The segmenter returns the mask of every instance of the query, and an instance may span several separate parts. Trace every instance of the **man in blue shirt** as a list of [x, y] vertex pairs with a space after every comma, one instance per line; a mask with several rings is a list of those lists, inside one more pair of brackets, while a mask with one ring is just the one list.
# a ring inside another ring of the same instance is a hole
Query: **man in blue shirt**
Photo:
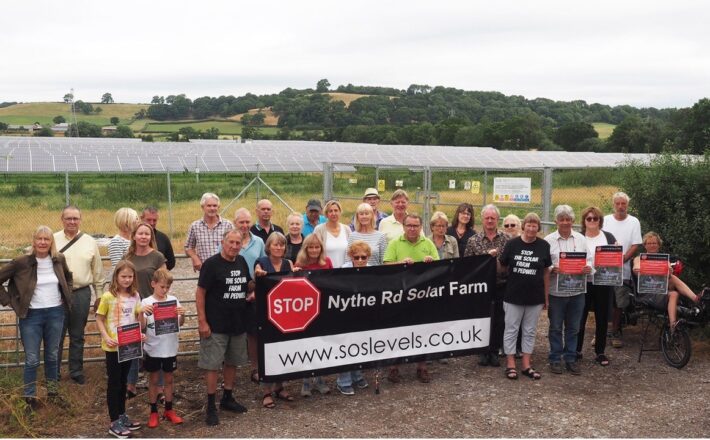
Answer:
[[302, 233], [305, 238], [307, 236], [314, 232], [315, 227], [326, 222], [326, 217], [321, 214], [322, 210], [321, 202], [317, 199], [312, 199], [308, 201], [306, 208], [306, 212], [303, 216], [303, 226]]

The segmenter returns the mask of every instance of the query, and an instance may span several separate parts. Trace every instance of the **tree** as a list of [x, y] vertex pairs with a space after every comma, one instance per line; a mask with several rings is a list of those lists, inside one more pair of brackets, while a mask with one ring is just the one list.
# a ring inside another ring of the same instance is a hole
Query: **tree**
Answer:
[[251, 124], [253, 116], [251, 114], [247, 113], [243, 114], [240, 120], [240, 121], [243, 126], [247, 126]]
[[102, 94], [101, 103], [104, 104], [110, 104], [114, 103], [114, 99], [112, 97], [111, 93], [107, 93], [109, 92]]
[[260, 111], [262, 110], [260, 110], [252, 116], [251, 121], [252, 125], [263, 125], [265, 120], [265, 114]]
[[157, 96], [152, 97], [151, 104], [165, 104], [165, 100], [164, 97], [155, 95]]
[[95, 124], [90, 123], [85, 121], [80, 121], [76, 124], [71, 124], [67, 132], [66, 136], [75, 137], [102, 137], [101, 127]]
[[53, 131], [48, 127], [42, 127], [42, 128], [34, 133], [34, 136], [41, 137], [53, 137], [54, 135]]
[[317, 82], [316, 91], [316, 92], [320, 93], [324, 93], [329, 91], [329, 88], [331, 85], [327, 79], [322, 79]]
[[146, 114], [146, 110], [143, 108], [142, 107], [139, 111], [134, 114], [135, 119], [140, 120], [145, 118]]
[[58, 124], [65, 123], [66, 121], [66, 120], [62, 115], [58, 115], [53, 118], [53, 122], [54, 124]]
[[93, 111], [94, 113], [98, 114], [102, 112], [104, 110], [100, 107], [96, 107]]
[[71, 93], [68, 93], [64, 95], [63, 99], [64, 103], [69, 103], [73, 101], [74, 97], [75, 96]]
[[559, 127], [554, 133], [553, 140], [566, 151], [583, 151], [578, 148], [582, 141], [589, 138], [598, 138], [598, 133], [591, 124], [584, 122], [570, 122]]
[[133, 138], [134, 136], [133, 132], [130, 127], [129, 127], [125, 125], [120, 125], [115, 129], [117, 130], [113, 133], [112, 137], [119, 138]]
[[120, 120], [119, 119], [119, 118], [114, 116], [110, 118], [110, 124], [113, 125], [118, 125]]
[[0, 131], [4, 131], [7, 130], [8, 126], [8, 124], [0, 121]]
[[260, 130], [255, 127], [247, 126], [242, 128], [241, 133], [242, 138], [247, 139], [258, 139], [261, 134]]

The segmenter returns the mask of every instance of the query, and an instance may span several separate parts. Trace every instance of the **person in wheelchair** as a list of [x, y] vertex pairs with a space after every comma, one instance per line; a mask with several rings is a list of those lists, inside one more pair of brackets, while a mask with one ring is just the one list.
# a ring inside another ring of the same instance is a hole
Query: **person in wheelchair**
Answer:
[[[697, 295], [690, 289], [688, 285], [673, 274], [673, 270], [671, 269], [668, 282], [668, 294], [638, 294], [639, 300], [644, 304], [659, 310], [667, 309], [671, 331], [674, 330], [678, 323], [677, 316], [677, 307], [679, 300], [679, 296], [684, 296], [695, 303], [699, 303], [704, 291]], [[655, 232], [651, 231], [643, 235], [643, 244], [644, 248], [647, 253], [658, 253], [662, 245], [662, 241], [660, 235]], [[640, 267], [640, 256], [636, 256], [633, 261], [633, 273], [638, 275]]]

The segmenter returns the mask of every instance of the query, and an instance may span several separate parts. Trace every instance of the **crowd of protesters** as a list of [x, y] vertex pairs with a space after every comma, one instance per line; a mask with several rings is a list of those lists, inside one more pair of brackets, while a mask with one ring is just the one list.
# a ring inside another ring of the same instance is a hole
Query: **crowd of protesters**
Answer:
[[[589, 311], [595, 312], [594, 359], [598, 366], [608, 367], [607, 338], [616, 349], [623, 346], [620, 315], [633, 291], [632, 274], [639, 269], [633, 260], [643, 245], [648, 252], [660, 252], [661, 238], [654, 232], [642, 237], [639, 220], [628, 213], [629, 197], [620, 191], [612, 196], [613, 212], [605, 217], [599, 208], [590, 206], [580, 212], [581, 233], [572, 229], [576, 216], [572, 206], [560, 205], [554, 209], [555, 231], [542, 237], [540, 216], [529, 212], [522, 220], [511, 213], [502, 220], [499, 208], [490, 203], [476, 213], [472, 204], [460, 203], [451, 219], [438, 210], [427, 221], [409, 210], [409, 194], [399, 188], [391, 196], [392, 215], [382, 212], [378, 190], [368, 187], [349, 224], [342, 223], [343, 209], [338, 201], [309, 200], [303, 213], [290, 213], [284, 230], [271, 222], [274, 209], [269, 199], [257, 201], [255, 222], [249, 209], [239, 207], [231, 221], [220, 216], [220, 198], [208, 192], [199, 200], [204, 215], [189, 226], [184, 249], [199, 277], [195, 297], [200, 341], [198, 367], [204, 370], [207, 394], [205, 421], [210, 426], [219, 424], [217, 396], [220, 371], [223, 379], [219, 409], [240, 413], [248, 411], [233, 396], [237, 365], [251, 364], [250, 379], [261, 387], [263, 408], [276, 408], [276, 400], [294, 401], [282, 383], [264, 383], [258, 375], [255, 278], [276, 272], [284, 274], [306, 270], [416, 263], [488, 254], [497, 264], [496, 289], [491, 295], [490, 343], [477, 363], [498, 368], [504, 359], [503, 377], [516, 381], [518, 373], [537, 381], [543, 373], [531, 364], [540, 313], [546, 309], [549, 322], [549, 371], [554, 374], [583, 374], [579, 361], [583, 356], [584, 329]], [[93, 286], [96, 296], [97, 323], [106, 357], [109, 434], [121, 439], [142, 426], [125, 415], [125, 399], [135, 397], [139, 360], [118, 362], [116, 326], [137, 322], [145, 329], [143, 366], [149, 374], [149, 428], [159, 426], [158, 403], [164, 404], [163, 418], [177, 425], [183, 421], [172, 408], [173, 376], [177, 367], [177, 334], [157, 336], [152, 326], [155, 303], [177, 299], [169, 293], [176, 258], [168, 237], [157, 229], [158, 210], [147, 206], [140, 215], [131, 208], [119, 208], [114, 218], [118, 233], [108, 243], [112, 269], [106, 291], [98, 247], [93, 239], [80, 231], [81, 211], [75, 206], [66, 206], [61, 215], [63, 230], [56, 233], [41, 225], [33, 235], [32, 252], [0, 268], [0, 285], [9, 279], [8, 287], [0, 286], [0, 303], [15, 309], [25, 352], [24, 393], [29, 406], [36, 406], [40, 344], [44, 344], [45, 375], [49, 398], [62, 401], [57, 391], [64, 334], [69, 333], [69, 377], [78, 385], [84, 385], [83, 360], [84, 334]], [[594, 250], [600, 245], [622, 245], [624, 286], [614, 287], [593, 285], [589, 276], [585, 294], [558, 289], [560, 253], [586, 252], [583, 274], [593, 273]], [[345, 396], [370, 386], [360, 370], [338, 373], [335, 388]], [[671, 276], [668, 295], [658, 300], [660, 308], [675, 309], [679, 294], [697, 302], [699, 298], [677, 277]], [[303, 380], [299, 395], [328, 394], [331, 390], [324, 376]], [[416, 365], [416, 380], [428, 384], [433, 378], [425, 361]], [[395, 384], [404, 380], [397, 365], [390, 366], [386, 379]], [[480, 214], [481, 230], [475, 231], [475, 216]], [[181, 321], [185, 311], [177, 302]]]

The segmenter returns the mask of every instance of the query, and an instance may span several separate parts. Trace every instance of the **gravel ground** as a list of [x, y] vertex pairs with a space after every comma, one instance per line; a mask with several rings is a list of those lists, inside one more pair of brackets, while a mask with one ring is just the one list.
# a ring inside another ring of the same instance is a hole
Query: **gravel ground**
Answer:
[[[710, 411], [708, 401], [710, 393], [710, 346], [707, 341], [696, 342], [690, 362], [683, 370], [677, 370], [666, 365], [660, 352], [644, 353], [641, 362], [637, 362], [640, 325], [626, 329], [624, 349], [607, 349], [612, 364], [605, 368], [594, 364], [588, 341], [581, 376], [551, 374], [546, 365], [547, 343], [547, 319], [544, 312], [540, 320], [533, 363], [543, 375], [542, 380], [534, 381], [522, 376], [516, 381], [505, 379], [502, 368], [479, 367], [475, 356], [452, 359], [448, 364], [434, 363], [429, 367], [434, 376], [431, 384], [421, 384], [414, 379], [414, 365], [403, 366], [404, 381], [396, 386], [383, 379], [380, 395], [374, 393], [374, 371], [365, 373], [371, 388], [357, 391], [356, 396], [343, 396], [334, 389], [335, 376], [326, 378], [334, 391], [328, 396], [299, 397], [300, 381], [291, 381], [286, 389], [297, 398], [294, 402], [277, 401], [276, 409], [263, 409], [258, 386], [248, 381], [248, 367], [239, 368], [234, 397], [248, 407], [248, 414], [220, 413], [221, 425], [208, 428], [204, 423], [205, 386], [194, 358], [180, 359], [177, 379], [175, 409], [186, 418], [182, 426], [170, 426], [164, 423], [155, 430], [143, 429], [135, 433], [137, 437], [403, 437], [706, 437], [710, 434]], [[64, 382], [73, 399], [74, 415], [59, 427], [45, 426], [40, 435], [68, 437], [106, 437], [107, 423], [104, 370], [102, 363], [88, 365], [89, 384], [82, 387]], [[128, 414], [146, 423], [148, 413], [147, 392], [143, 392], [129, 402]], [[178, 273], [191, 273], [182, 260]], [[594, 325], [591, 321], [586, 335], [591, 339]], [[188, 295], [189, 289], [183, 286], [183, 294]]]

